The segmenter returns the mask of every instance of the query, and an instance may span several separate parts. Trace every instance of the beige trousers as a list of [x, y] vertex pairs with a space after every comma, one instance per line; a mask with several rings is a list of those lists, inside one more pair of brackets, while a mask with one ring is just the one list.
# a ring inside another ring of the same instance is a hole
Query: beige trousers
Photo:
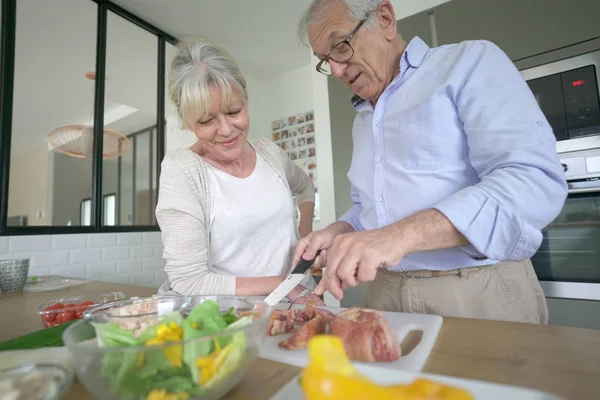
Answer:
[[545, 324], [548, 324], [548, 310], [545, 296], [531, 264], [530, 260], [515, 262], [504, 262], [484, 267], [455, 269], [450, 275], [427, 277], [417, 277], [419, 273], [411, 274], [404, 272], [392, 272], [382, 268], [374, 281], [366, 284], [365, 307], [385, 311], [390, 311], [441, 315], [447, 317], [459, 317]]

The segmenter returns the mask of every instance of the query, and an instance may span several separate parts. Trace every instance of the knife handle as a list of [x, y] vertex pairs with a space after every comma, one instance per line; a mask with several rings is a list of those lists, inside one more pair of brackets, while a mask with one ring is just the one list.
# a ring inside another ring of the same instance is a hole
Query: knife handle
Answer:
[[308, 270], [310, 269], [316, 258], [321, 252], [321, 250], [318, 250], [314, 258], [310, 260], [304, 260], [302, 257], [301, 259], [296, 265], [293, 271], [292, 270], [292, 274], [303, 274]]

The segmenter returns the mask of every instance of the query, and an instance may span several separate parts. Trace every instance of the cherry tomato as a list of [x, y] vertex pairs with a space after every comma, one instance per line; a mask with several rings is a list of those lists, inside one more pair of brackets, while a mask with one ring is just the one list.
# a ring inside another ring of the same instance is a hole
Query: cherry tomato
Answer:
[[72, 308], [76, 306], [76, 304], [72, 303], [70, 303], [64, 306], [65, 309]]
[[61, 324], [72, 320], [75, 319], [75, 312], [73, 311], [63, 311], [58, 314], [56, 320], [57, 323]]
[[75, 318], [79, 319], [83, 317], [83, 313], [92, 305], [94, 304], [94, 303], [90, 301], [86, 301], [81, 303], [80, 302], [77, 306], [77, 308], [75, 311]]
[[64, 307], [62, 303], [56, 303], [56, 304], [48, 306], [43, 310], [46, 311], [50, 311], [50, 312], [42, 314], [42, 317], [44, 321], [49, 322], [53, 322], [56, 320], [57, 314], [56, 310], [62, 309]]

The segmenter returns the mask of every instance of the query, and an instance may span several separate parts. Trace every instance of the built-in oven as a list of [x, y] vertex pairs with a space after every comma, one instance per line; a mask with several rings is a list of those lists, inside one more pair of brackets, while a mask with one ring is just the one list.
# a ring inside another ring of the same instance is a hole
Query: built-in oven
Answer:
[[547, 297], [575, 299], [600, 300], [600, 38], [515, 62], [527, 82], [553, 130], [557, 141], [557, 151], [563, 167], [569, 188], [569, 194], [558, 217], [542, 231], [543, 239], [541, 246], [532, 258], [534, 268]]

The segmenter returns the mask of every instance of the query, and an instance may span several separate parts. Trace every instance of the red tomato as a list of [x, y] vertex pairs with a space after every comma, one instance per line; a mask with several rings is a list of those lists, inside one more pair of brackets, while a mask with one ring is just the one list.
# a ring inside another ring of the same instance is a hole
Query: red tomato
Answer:
[[57, 323], [61, 324], [72, 320], [75, 319], [75, 312], [73, 311], [64, 311], [59, 313], [58, 314], [56, 320]]
[[56, 310], [62, 309], [64, 307], [62, 303], [56, 303], [56, 304], [48, 306], [43, 310], [46, 311], [51, 311], [42, 315], [43, 320], [47, 322], [53, 322], [56, 320], [57, 314]]
[[83, 301], [85, 302], [80, 303], [77, 305], [77, 309], [75, 311], [75, 318], [79, 319], [83, 317], [83, 313], [92, 305], [94, 304], [93, 302], [89, 301]]
[[64, 306], [65, 309], [72, 308], [76, 306], [76, 304], [72, 303], [70, 303]]

